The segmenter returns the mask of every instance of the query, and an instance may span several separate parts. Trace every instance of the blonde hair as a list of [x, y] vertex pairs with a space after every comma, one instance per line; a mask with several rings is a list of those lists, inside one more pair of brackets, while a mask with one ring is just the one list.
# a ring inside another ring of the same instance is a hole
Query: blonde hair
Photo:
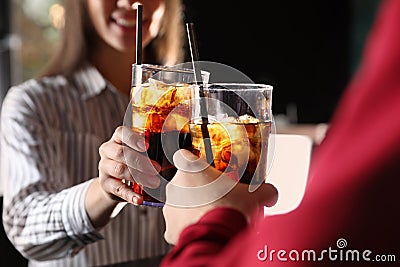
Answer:
[[[85, 64], [89, 59], [89, 50], [95, 31], [90, 20], [84, 0], [64, 0], [63, 5], [65, 9], [65, 25], [61, 32], [60, 43], [57, 51], [41, 76], [48, 76], [60, 74], [68, 75]], [[181, 0], [164, 0], [165, 6], [165, 12], [161, 24], [160, 32], [146, 49], [146, 57], [158, 64], [168, 65], [172, 65], [183, 62], [184, 56], [184, 26], [183, 5]]]

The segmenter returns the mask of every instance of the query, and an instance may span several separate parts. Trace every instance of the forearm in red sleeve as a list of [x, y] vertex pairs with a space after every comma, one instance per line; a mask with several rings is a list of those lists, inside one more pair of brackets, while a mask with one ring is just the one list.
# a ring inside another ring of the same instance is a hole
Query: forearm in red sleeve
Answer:
[[247, 226], [247, 222], [244, 216], [240, 212], [230, 208], [217, 208], [205, 214], [199, 221], [199, 222], [188, 227], [182, 232], [176, 245], [168, 255], [164, 259], [161, 265], [162, 267], [175, 266], [182, 266], [186, 267], [195, 266], [212, 266], [216, 259], [221, 256], [219, 253], [230, 240]]

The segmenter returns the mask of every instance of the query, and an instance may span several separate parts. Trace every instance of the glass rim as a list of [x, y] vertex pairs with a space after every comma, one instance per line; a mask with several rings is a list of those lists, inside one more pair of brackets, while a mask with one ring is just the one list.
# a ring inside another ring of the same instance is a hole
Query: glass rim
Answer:
[[[207, 83], [205, 88], [203, 89], [206, 91], [240, 91], [244, 90], [251, 91], [271, 91], [273, 90], [273, 86], [271, 85], [259, 83], [239, 83], [231, 82], [233, 83], [215, 82], [210, 82], [212, 83]], [[216, 87], [212, 87], [215, 86], [220, 86], [220, 88]]]
[[[194, 70], [189, 68], [185, 68], [174, 66], [163, 65], [147, 63], [143, 64], [139, 64], [133, 63], [132, 66], [141, 66], [142, 68], [146, 68], [150, 70], [162, 71], [171, 72], [185, 73], [194, 74]], [[201, 74], [204, 75], [210, 74], [208, 71], [202, 70], [201, 69]]]

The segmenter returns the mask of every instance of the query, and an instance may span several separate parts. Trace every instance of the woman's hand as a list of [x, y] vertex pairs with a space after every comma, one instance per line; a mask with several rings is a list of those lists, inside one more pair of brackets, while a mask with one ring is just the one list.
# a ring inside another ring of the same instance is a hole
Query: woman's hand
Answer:
[[178, 150], [174, 156], [174, 163], [178, 170], [177, 173], [167, 186], [166, 191], [166, 203], [163, 208], [163, 212], [166, 223], [166, 227], [165, 238], [168, 243], [175, 244], [182, 230], [191, 224], [195, 223], [207, 212], [218, 207], [229, 207], [240, 211], [250, 221], [253, 216], [265, 206], [272, 206], [277, 202], [278, 193], [276, 189], [273, 185], [266, 183], [261, 184], [254, 192], [249, 192], [250, 188], [248, 184], [242, 184], [235, 181], [198, 158], [186, 150]]
[[142, 202], [142, 197], [134, 192], [130, 186], [122, 181], [138, 182], [142, 185], [152, 188], [159, 187], [160, 180], [157, 176], [160, 167], [156, 162], [151, 160], [146, 155], [140, 154], [147, 150], [148, 145], [145, 140], [144, 136], [134, 132], [129, 127], [120, 126], [115, 131], [111, 139], [100, 146], [99, 151], [101, 158], [99, 165], [99, 177], [101, 187], [104, 191], [111, 199], [119, 201], [126, 201], [139, 206]]
[[145, 155], [141, 154], [147, 150], [148, 144], [146, 144], [145, 137], [133, 132], [129, 127], [120, 126], [115, 131], [111, 139], [100, 146], [99, 151], [101, 159], [98, 166], [99, 172], [99, 178], [96, 178], [89, 186], [85, 201], [85, 207], [88, 215], [94, 227], [99, 228], [107, 224], [111, 217], [120, 210], [121, 205], [117, 207], [118, 203], [123, 205], [127, 202], [136, 205], [141, 205], [143, 201], [143, 197], [135, 193], [131, 187], [127, 185], [127, 181], [140, 183], [140, 184], [151, 188], [155, 188], [159, 186], [160, 180], [157, 175], [160, 167], [157, 163], [151, 160]]

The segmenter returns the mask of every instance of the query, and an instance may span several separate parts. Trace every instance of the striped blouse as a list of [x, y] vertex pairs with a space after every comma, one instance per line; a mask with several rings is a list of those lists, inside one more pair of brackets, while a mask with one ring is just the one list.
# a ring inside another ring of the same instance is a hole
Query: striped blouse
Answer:
[[98, 176], [99, 146], [111, 137], [116, 127], [123, 124], [123, 120], [129, 99], [109, 84], [93, 66], [87, 66], [67, 78], [61, 76], [30, 80], [10, 89], [3, 102], [1, 116], [1, 176], [4, 188], [3, 224], [9, 238], [18, 250], [29, 259], [30, 266], [97, 266], [160, 255], [166, 253], [169, 247], [163, 238], [164, 222], [161, 209], [126, 205], [119, 214], [109, 224], [98, 232], [93, 228], [84, 208], [85, 194], [93, 178]]

